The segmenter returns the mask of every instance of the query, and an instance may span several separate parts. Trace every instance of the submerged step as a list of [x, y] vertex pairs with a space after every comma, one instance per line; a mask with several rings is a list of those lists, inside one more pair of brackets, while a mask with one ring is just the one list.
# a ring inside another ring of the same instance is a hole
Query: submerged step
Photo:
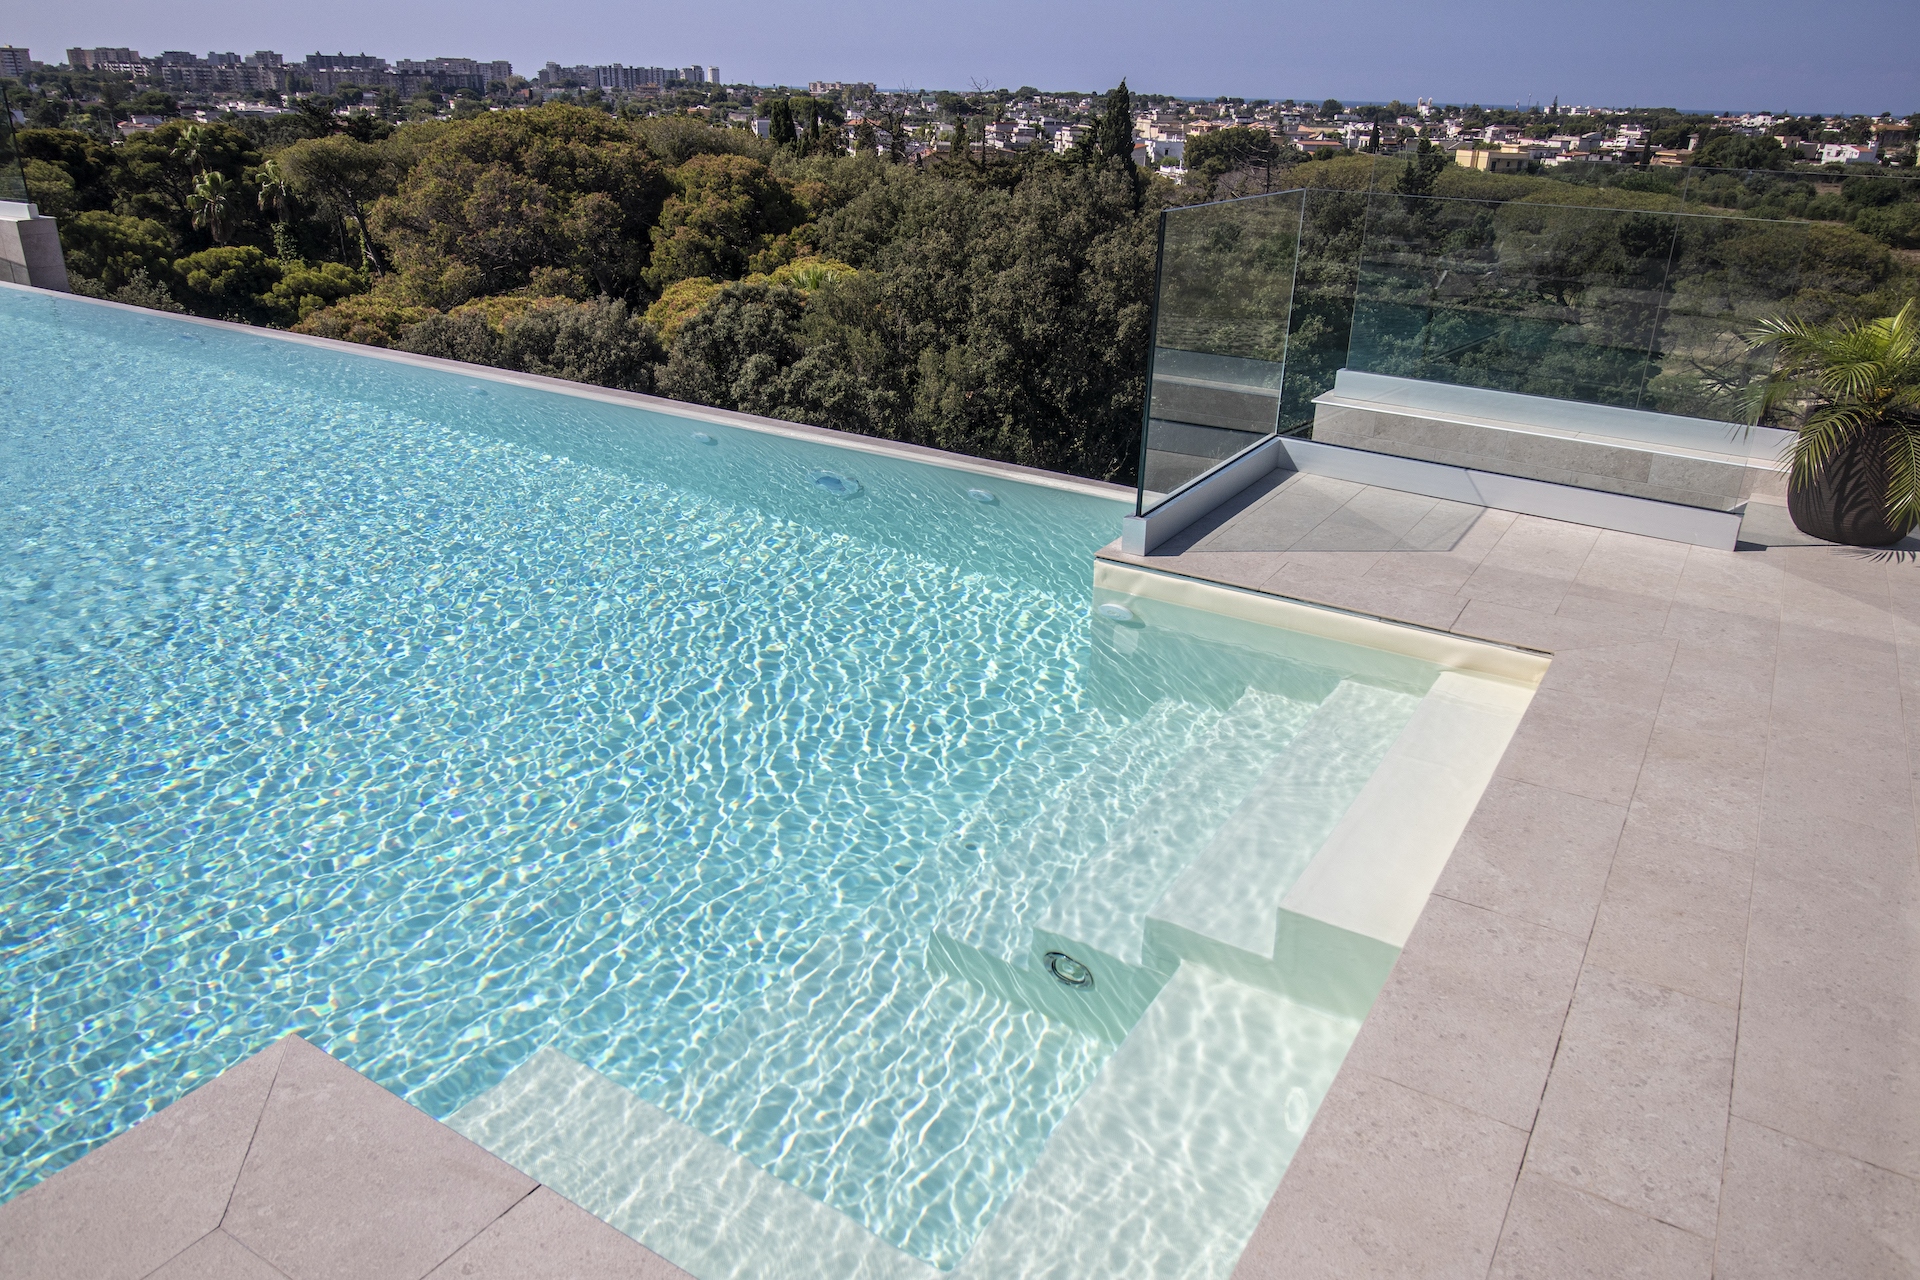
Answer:
[[1120, 734], [1098, 758], [1059, 787], [1038, 814], [1012, 830], [986, 816], [968, 825], [961, 834], [982, 846], [983, 862], [978, 872], [938, 916], [926, 946], [928, 967], [1092, 1031], [1112, 1019], [1085, 1020], [1087, 1000], [1062, 986], [1029, 982], [1027, 969], [1035, 922], [1082, 866], [1115, 839], [1154, 790], [1163, 773], [1205, 739], [1222, 717], [1220, 712], [1165, 699]]
[[1116, 837], [1083, 864], [1036, 920], [1028, 966], [1032, 981], [1058, 986], [1047, 957], [1063, 957], [1086, 970], [1095, 994], [1105, 990], [1105, 998], [1089, 1001], [1083, 991], [1072, 994], [1101, 1024], [1099, 1032], [1113, 1042], [1123, 1038], [1160, 989], [1172, 967], [1153, 964], [1143, 955], [1143, 929], [1147, 912], [1169, 884], [1196, 855], [1316, 713], [1314, 704], [1249, 689], [1190, 751], [1166, 771], [1152, 793]]
[[1174, 974], [1128, 1038], [1058, 1126], [1016, 1190], [953, 1270], [941, 1271], [888, 1245], [855, 1220], [805, 1194], [593, 1070], [548, 1047], [447, 1120], [458, 1132], [702, 1280], [1098, 1280], [1120, 1275], [1226, 1276], [1286, 1169], [1359, 1026], [1188, 963]]
[[935, 1280], [945, 1274], [887, 1244], [850, 1218], [780, 1180], [593, 1070], [548, 1047], [447, 1120], [448, 1125], [522, 1172], [539, 1180], [701, 1280], [759, 1280], [770, 1275], [805, 1280]]
[[1040, 1158], [952, 1275], [955, 1280], [1107, 1280], [1122, 1276], [1227, 1277], [1264, 1211], [1356, 1034], [1358, 1020], [1335, 1017], [1191, 964], [1182, 964], [1092, 1085], [1053, 1133]]
[[1390, 701], [1406, 697], [1380, 690], [1353, 694], [1347, 707], [1302, 734], [1298, 744], [1152, 910], [1147, 924], [1148, 948], [1164, 959], [1190, 958], [1315, 1007], [1355, 1016], [1363, 1014], [1383, 983], [1531, 698], [1532, 685], [1458, 672], [1444, 672], [1408, 718]]

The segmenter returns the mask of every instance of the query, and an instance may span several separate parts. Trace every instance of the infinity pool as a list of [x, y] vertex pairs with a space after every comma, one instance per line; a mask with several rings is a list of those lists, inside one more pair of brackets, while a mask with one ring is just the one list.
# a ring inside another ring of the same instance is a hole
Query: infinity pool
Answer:
[[[1159, 893], [1336, 694], [1351, 701], [1377, 760], [1439, 669], [1398, 659], [1358, 677], [1324, 655], [1147, 633], [1095, 613], [1090, 553], [1115, 535], [1124, 504], [1093, 487], [1028, 481], [581, 395], [569, 395], [8, 288], [0, 292], [0, 702], [8, 732], [0, 774], [0, 1199], [19, 1191], [290, 1030], [295, 1030], [435, 1116], [452, 1116], [545, 1049], [600, 1075], [926, 1264], [955, 1266], [1007, 1201], [1126, 1032], [1066, 1017], [928, 955], [932, 938], [1017, 974], [1045, 907], [1118, 846]], [[1309, 1108], [1342, 1055], [1351, 1026], [1322, 1052]], [[1147, 829], [1173, 796], [1179, 820]]]

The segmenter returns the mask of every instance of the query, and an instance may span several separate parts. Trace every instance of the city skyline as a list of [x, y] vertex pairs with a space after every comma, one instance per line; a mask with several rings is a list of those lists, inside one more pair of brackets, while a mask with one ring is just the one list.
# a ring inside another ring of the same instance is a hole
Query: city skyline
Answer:
[[993, 87], [1099, 91], [1126, 77], [1135, 91], [1191, 97], [1405, 99], [1418, 95], [1491, 106], [1574, 101], [1689, 109], [1853, 112], [1910, 111], [1916, 96], [1908, 54], [1920, 25], [1912, 5], [1863, 0], [1828, 10], [1820, 28], [1845, 39], [1845, 57], [1809, 57], [1808, 43], [1783, 38], [1805, 11], [1771, 0], [1736, 7], [1721, 0], [1677, 10], [1635, 0], [1575, 18], [1494, 0], [1472, 12], [1391, 0], [1355, 11], [1225, 0], [1170, 11], [1133, 0], [1097, 6], [1075, 2], [1036, 11], [1001, 0], [984, 0], [961, 21], [922, 25], [924, 11], [857, 0], [825, 20], [757, 0], [720, 10], [659, 7], [623, 9], [595, 0], [537, 13], [491, 0], [381, 8], [350, 0], [319, 14], [218, 1], [181, 12], [105, 0], [93, 7], [18, 13], [0, 31], [0, 42], [26, 46], [42, 62], [59, 62], [70, 46], [125, 45], [146, 52], [275, 49], [292, 60], [311, 52], [363, 52], [387, 58], [457, 57], [510, 61], [523, 75], [545, 63], [718, 64], [731, 83], [804, 84], [813, 79], [870, 79], [884, 89]]

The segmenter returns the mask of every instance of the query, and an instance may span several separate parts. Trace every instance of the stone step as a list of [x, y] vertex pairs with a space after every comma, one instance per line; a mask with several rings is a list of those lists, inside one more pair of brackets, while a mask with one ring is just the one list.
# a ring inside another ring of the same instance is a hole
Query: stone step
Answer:
[[[1114, 1042], [1122, 1039], [1159, 990], [1171, 968], [1147, 964], [1142, 952], [1146, 914], [1168, 886], [1204, 847], [1316, 713], [1314, 704], [1250, 689], [1224, 714], [1201, 741], [1162, 775], [1157, 786], [1118, 835], [1079, 868], [1037, 920], [1028, 968], [1034, 981], [1060, 986], [1047, 969], [1048, 955], [1063, 955], [1090, 971], [1093, 992], [1107, 992], [1096, 1004], [1103, 1025], [1110, 1013], [1119, 1015], [1117, 1022], [1099, 1027], [1099, 1034]], [[1083, 1003], [1085, 992], [1068, 991]]]
[[936, 1280], [946, 1274], [898, 1250], [850, 1218], [771, 1175], [604, 1076], [548, 1047], [447, 1120], [450, 1127], [702, 1280], [758, 1280], [770, 1276], [806, 1280]]
[[1383, 983], [1532, 697], [1533, 685], [1450, 670], [1408, 714], [1408, 695], [1354, 685], [1337, 706], [1334, 698], [1211, 843], [1151, 910], [1146, 928], [1147, 951], [1162, 966], [1192, 959], [1305, 1004], [1345, 1016], [1363, 1016]]
[[1100, 756], [1059, 786], [1038, 813], [1017, 826], [990, 812], [971, 821], [954, 837], [979, 846], [983, 864], [966, 886], [941, 911], [928, 938], [926, 960], [929, 968], [1081, 1026], [1082, 999], [1049, 979], [1045, 986], [1026, 981], [1034, 924], [1082, 866], [1115, 839], [1154, 790], [1162, 775], [1210, 734], [1223, 713], [1169, 699], [1157, 703], [1114, 739]]
[[1123, 1274], [1226, 1279], [1292, 1157], [1359, 1026], [1193, 965], [1182, 965], [1052, 1135], [1016, 1190], [952, 1270], [943, 1272], [893, 1247], [847, 1215], [821, 1203], [557, 1050], [545, 1049], [447, 1120], [457, 1131], [702, 1280], [1103, 1280]]

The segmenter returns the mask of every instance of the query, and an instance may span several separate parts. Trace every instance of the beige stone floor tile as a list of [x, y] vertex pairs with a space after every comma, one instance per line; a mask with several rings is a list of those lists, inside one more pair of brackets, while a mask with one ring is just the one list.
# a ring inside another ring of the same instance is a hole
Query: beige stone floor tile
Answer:
[[1323, 519], [1288, 549], [1295, 551], [1385, 552], [1394, 550], [1434, 511], [1439, 499], [1371, 487], [1365, 488]]
[[1651, 711], [1543, 688], [1535, 697], [1496, 769], [1496, 775], [1617, 805], [1626, 805], [1633, 799], [1656, 716]]
[[1395, 1082], [1522, 1129], [1531, 1128], [1581, 966], [1583, 940], [1445, 898], [1431, 899], [1347, 1058], [1355, 1069]]
[[1663, 600], [1671, 598], [1679, 585], [1685, 565], [1693, 548], [1687, 545], [1613, 530], [1599, 530], [1575, 580], [1589, 586], [1629, 592]]
[[1396, 583], [1378, 583], [1370, 577], [1338, 573], [1329, 575], [1318, 572], [1313, 559], [1290, 559], [1286, 566], [1260, 585], [1262, 591], [1446, 631], [1457, 618], [1465, 602], [1457, 597], [1426, 591]]
[[1495, 562], [1491, 554], [1476, 569], [1459, 591], [1479, 604], [1490, 604], [1551, 614], [1557, 611], [1572, 584], [1572, 572], [1563, 575], [1555, 569]]
[[1912, 831], [1914, 824], [1911, 757], [1884, 745], [1849, 750], [1844, 741], [1828, 746], [1805, 741], [1795, 742], [1790, 734], [1776, 734], [1766, 762], [1761, 820], [1763, 827], [1805, 821], [1844, 821], [1870, 826], [1896, 836]]
[[1569, 581], [1576, 577], [1602, 532], [1595, 528], [1525, 514], [1516, 516], [1505, 535], [1490, 554], [1489, 559], [1502, 564], [1529, 564], [1564, 572]]
[[1479, 598], [1471, 598], [1453, 629], [1458, 633], [1539, 650], [1559, 656], [1576, 649], [1641, 643], [1662, 638], [1664, 628], [1650, 628], [1636, 624], [1630, 619], [1581, 619], [1538, 610], [1513, 607]]
[[1581, 938], [1589, 934], [1626, 816], [1626, 807], [1513, 779], [1494, 777], [1436, 884], [1434, 893]]
[[1711, 1234], [1716, 1222], [1734, 1052], [1736, 1014], [1729, 1009], [1587, 965], [1582, 973], [1526, 1159], [1530, 1171], [1697, 1234]]
[[1669, 609], [1662, 633], [1686, 645], [1744, 660], [1772, 660], [1776, 649], [1780, 627], [1779, 611], [1776, 605], [1745, 612], [1698, 603], [1676, 596]]
[[1742, 653], [1713, 649], [1691, 641], [1679, 642], [1659, 706], [1660, 727], [1704, 734], [1745, 737], [1757, 743], [1765, 743], [1771, 721], [1775, 666], [1773, 653]]
[[533, 1190], [533, 1180], [300, 1039], [286, 1040], [280, 1069], [222, 1226], [238, 1241], [297, 1280], [412, 1280], [432, 1269]]
[[1912, 834], [1892, 835], [1866, 824], [1805, 819], [1771, 828], [1756, 860], [1733, 1103], [1736, 1114], [1821, 1146], [1911, 1176], [1920, 1176], [1920, 944], [1920, 877]]
[[1713, 1241], [1527, 1172], [1517, 1184], [1490, 1274], [1491, 1280], [1704, 1280], [1713, 1274]]
[[1812, 1277], [1844, 1277], [1848, 1280], [1909, 1280], [1920, 1273], [1920, 1183], [1735, 1117], [1729, 1127], [1716, 1271], [1723, 1280], [1805, 1280]]
[[1133, 560], [1140, 566], [1255, 590], [1285, 565], [1287, 557], [1277, 552], [1261, 552], [1193, 550], [1174, 557], [1156, 556]]
[[1360, 486], [1321, 477], [1300, 477], [1271, 491], [1253, 505], [1211, 531], [1193, 544], [1192, 551], [1221, 552], [1276, 552], [1290, 549], [1361, 490]]
[[1451, 553], [1465, 541], [1487, 513], [1486, 508], [1437, 498], [1432, 506], [1395, 546], [1395, 551], [1425, 553]]
[[1659, 639], [1645, 642], [1573, 649], [1556, 654], [1541, 684], [1541, 690], [1569, 694], [1651, 712], [1661, 707], [1677, 645], [1673, 640]]
[[1736, 616], [1778, 619], [1781, 600], [1781, 576], [1777, 567], [1768, 564], [1763, 555], [1714, 551], [1695, 547], [1687, 558], [1674, 593], [1675, 606], [1696, 606]]
[[150, 1275], [146, 1280], [288, 1280], [285, 1274], [251, 1252], [223, 1231], [215, 1230], [199, 1240]]
[[519, 1202], [430, 1273], [426, 1280], [694, 1280], [689, 1274], [543, 1186]]
[[1775, 699], [1784, 708], [1833, 714], [1871, 714], [1884, 702], [1888, 691], [1899, 687], [1900, 667], [1897, 649], [1890, 638], [1858, 636], [1824, 637], [1791, 620], [1782, 622], [1775, 682]]
[[1739, 1007], [1752, 881], [1752, 855], [1651, 833], [1630, 821], [1616, 852], [1587, 951], [1588, 961], [1611, 971], [1735, 1009]]
[[219, 1226], [283, 1056], [283, 1045], [274, 1045], [246, 1060], [71, 1165], [0, 1206], [0, 1274], [12, 1280], [139, 1280]]
[[1370, 569], [1389, 553], [1382, 551], [1311, 550], [1297, 548], [1288, 552], [1278, 572], [1304, 582], [1337, 582], [1357, 579], [1368, 573]]
[[1579, 620], [1596, 621], [1614, 625], [1628, 625], [1655, 635], [1663, 630], [1672, 605], [1668, 599], [1616, 588], [1592, 585], [1577, 581], [1568, 587], [1555, 611], [1558, 616]]
[[[1383, 581], [1394, 581], [1426, 589], [1457, 593], [1510, 526], [1514, 517], [1513, 513], [1477, 508], [1479, 513], [1449, 546], [1430, 545], [1417, 551], [1410, 544], [1411, 537], [1422, 533], [1418, 526], [1409, 540], [1370, 569], [1367, 576]], [[1441, 503], [1436, 509], [1436, 515], [1445, 517], [1457, 504]]]
[[1658, 723], [1652, 731], [1630, 805], [1629, 827], [1637, 827], [1648, 839], [1680, 839], [1734, 851], [1750, 850], [1759, 830], [1766, 746], [1764, 739], [1693, 732]]
[[1337, 1078], [1234, 1273], [1235, 1280], [1288, 1280], [1303, 1276], [1481, 1280], [1491, 1262], [1508, 1199], [1525, 1150], [1526, 1133], [1473, 1112], [1355, 1070], [1344, 1070]]

